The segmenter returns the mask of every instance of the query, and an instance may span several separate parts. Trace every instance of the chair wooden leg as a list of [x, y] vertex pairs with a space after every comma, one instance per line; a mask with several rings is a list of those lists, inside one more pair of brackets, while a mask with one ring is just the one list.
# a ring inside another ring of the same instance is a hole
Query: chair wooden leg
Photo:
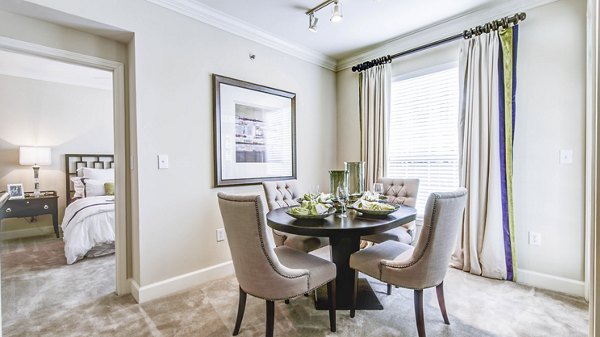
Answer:
[[352, 297], [352, 304], [350, 312], [350, 317], [353, 318], [355, 317], [356, 306], [357, 302], [358, 278], [358, 271], [355, 270], [354, 273], [354, 287]]
[[327, 283], [327, 291], [329, 310], [330, 328], [331, 332], [336, 332], [336, 290], [335, 279]]
[[391, 295], [392, 291], [392, 287], [391, 284], [387, 284], [387, 295]]
[[274, 325], [274, 301], [271, 301], [267, 300], [266, 303], [266, 332], [265, 336], [268, 337], [273, 337]]
[[436, 291], [439, 305], [444, 321], [444, 323], [449, 325], [450, 323], [447, 314], [444, 296], [443, 286], [443, 282], [436, 286]]
[[414, 290], [414, 301], [416, 321], [418, 333], [418, 337], [426, 337], [424, 321], [424, 301], [423, 290]]
[[247, 294], [243, 291], [241, 287], [239, 289], [239, 298], [238, 311], [235, 326], [233, 333], [233, 337], [234, 336], [238, 335], [244, 314], [246, 302]]

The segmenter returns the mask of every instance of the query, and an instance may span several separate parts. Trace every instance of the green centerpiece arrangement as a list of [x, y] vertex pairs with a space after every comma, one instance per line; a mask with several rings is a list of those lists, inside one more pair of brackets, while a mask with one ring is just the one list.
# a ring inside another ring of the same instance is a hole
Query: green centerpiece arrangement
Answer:
[[330, 194], [320, 193], [322, 194], [305, 194], [300, 200], [300, 206], [293, 207], [286, 210], [287, 214], [297, 219], [323, 219], [335, 213], [335, 209], [333, 206], [333, 202]]

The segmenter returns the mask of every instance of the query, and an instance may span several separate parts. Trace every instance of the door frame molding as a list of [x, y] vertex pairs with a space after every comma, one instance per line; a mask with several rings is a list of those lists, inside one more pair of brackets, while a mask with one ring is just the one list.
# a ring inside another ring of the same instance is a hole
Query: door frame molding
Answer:
[[126, 227], [127, 201], [128, 197], [126, 189], [126, 149], [127, 145], [126, 138], [125, 79], [125, 69], [122, 63], [115, 61], [32, 43], [0, 36], [0, 49], [31, 55], [39, 56], [56, 60], [105, 70], [113, 72], [113, 105], [115, 176], [115, 247], [116, 269], [116, 292], [118, 296], [130, 293], [130, 287], [127, 278], [127, 234]]
[[586, 173], [585, 208], [585, 283], [586, 290], [585, 296], [589, 303], [589, 336], [596, 336], [596, 327], [598, 315], [597, 304], [598, 274], [600, 258], [600, 250], [596, 247], [599, 242], [597, 227], [598, 219], [597, 213], [599, 197], [598, 181], [599, 157], [597, 153], [599, 149], [598, 136], [598, 102], [600, 98], [600, 91], [598, 71], [599, 64], [597, 39], [599, 32], [598, 25], [600, 4], [598, 0], [587, 0], [586, 55], [586, 156], [585, 169]]

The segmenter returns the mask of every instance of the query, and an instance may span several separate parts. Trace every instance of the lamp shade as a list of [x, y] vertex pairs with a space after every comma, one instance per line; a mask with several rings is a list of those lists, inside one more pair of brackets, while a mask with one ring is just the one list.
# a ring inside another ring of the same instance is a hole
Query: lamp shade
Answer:
[[19, 165], [51, 165], [51, 149], [48, 147], [20, 147], [19, 156]]

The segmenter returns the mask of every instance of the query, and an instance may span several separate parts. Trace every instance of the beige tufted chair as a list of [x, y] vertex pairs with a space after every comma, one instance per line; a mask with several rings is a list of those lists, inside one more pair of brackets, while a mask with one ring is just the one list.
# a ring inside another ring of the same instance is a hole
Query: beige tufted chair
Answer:
[[327, 283], [329, 306], [330, 329], [334, 333], [336, 329], [335, 286], [336, 268], [335, 264], [312, 255], [285, 246], [275, 247], [268, 236], [265, 216], [260, 195], [248, 196], [238, 196], [218, 193], [218, 201], [233, 261], [236, 276], [239, 283], [239, 304], [237, 317], [233, 335], [238, 335], [244, 312], [247, 293], [266, 300], [266, 336], [273, 337], [274, 315], [274, 300], [283, 300], [302, 295]]
[[[418, 191], [419, 183], [419, 179], [404, 179], [380, 178], [377, 182], [382, 183], [384, 188], [384, 195], [387, 196], [389, 202], [415, 207]], [[389, 240], [399, 241], [410, 245], [414, 240], [416, 229], [415, 220], [409, 223], [385, 232], [362, 237], [362, 239], [376, 243], [380, 243]]]
[[[395, 203], [412, 207], [415, 207], [418, 193], [419, 179], [406, 179], [380, 178], [376, 181], [383, 184], [384, 195], [386, 195], [389, 202]], [[416, 223], [413, 221], [385, 232], [362, 237], [363, 240], [370, 241], [376, 243], [381, 243], [390, 240], [401, 242], [407, 244], [413, 244], [416, 232]], [[387, 294], [391, 296], [392, 288], [389, 283], [387, 286]]]
[[[300, 204], [295, 200], [301, 197], [296, 184], [296, 180], [290, 180], [286, 181], [271, 181], [263, 182], [263, 186], [269, 211], [283, 207], [296, 206]], [[329, 244], [328, 238], [311, 237], [285, 233], [273, 229], [275, 245], [278, 246], [285, 245], [298, 250], [306, 252], [312, 251]]]
[[[406, 288], [414, 289], [415, 312], [419, 337], [425, 337], [425, 332], [423, 310], [423, 289], [432, 287], [436, 287], [438, 300], [445, 324], [449, 324], [445, 306], [445, 301], [443, 293], [443, 281], [447, 271], [461, 225], [467, 197], [467, 190], [463, 187], [453, 192], [433, 193], [428, 198], [425, 210], [423, 229], [415, 247], [395, 241], [387, 241], [355, 253], [351, 256], [349, 264], [351, 268], [390, 284]], [[353, 297], [353, 308], [350, 313], [353, 318], [356, 299], [356, 292]]]

